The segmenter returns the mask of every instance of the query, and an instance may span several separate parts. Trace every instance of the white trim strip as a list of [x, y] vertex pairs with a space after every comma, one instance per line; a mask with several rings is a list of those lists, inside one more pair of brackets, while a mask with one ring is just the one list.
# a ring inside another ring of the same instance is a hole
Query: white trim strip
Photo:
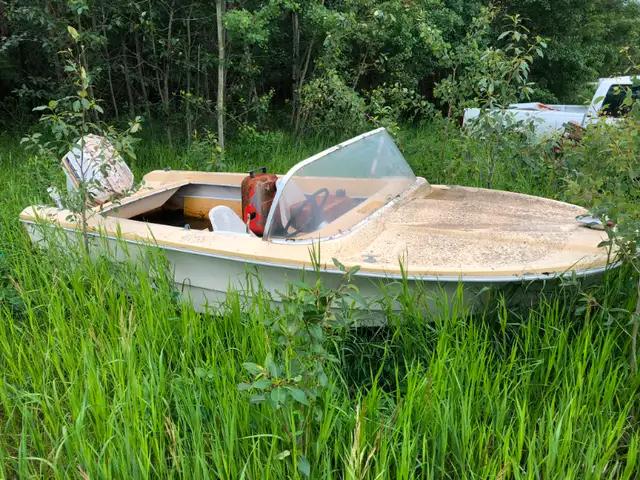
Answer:
[[[618, 261], [601, 267], [591, 268], [580, 270], [570, 270], [560, 273], [527, 273], [520, 275], [498, 275], [494, 276], [482, 275], [408, 275], [404, 277], [400, 274], [392, 273], [370, 272], [361, 270], [355, 274], [356, 276], [377, 279], [401, 280], [405, 277], [408, 281], [423, 282], [448, 283], [487, 283], [492, 284], [515, 283], [556, 280], [563, 278], [583, 278], [604, 273], [608, 270], [612, 270], [620, 266], [622, 262]], [[166, 250], [219, 259], [235, 261], [254, 265], [288, 269], [302, 271], [305, 268], [296, 265], [275, 263], [249, 259], [242, 257], [198, 251], [127, 239], [110, 235], [103, 235], [93, 232], [88, 232], [89, 236], [96, 238], [105, 238], [109, 240], [120, 241], [139, 246], [164, 249]], [[343, 275], [339, 269], [326, 268], [319, 271], [322, 273]], [[78, 233], [78, 230], [53, 224], [48, 224], [69, 232]], [[20, 219], [20, 223], [38, 226], [38, 222]]]

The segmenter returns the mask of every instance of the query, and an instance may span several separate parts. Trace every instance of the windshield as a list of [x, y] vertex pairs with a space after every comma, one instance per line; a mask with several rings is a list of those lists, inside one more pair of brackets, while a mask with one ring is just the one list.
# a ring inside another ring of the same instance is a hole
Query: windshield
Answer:
[[318, 154], [294, 166], [280, 182], [266, 226], [265, 239], [302, 239], [334, 236], [345, 232], [416, 183], [417, 178], [386, 130], [381, 128], [354, 138]]

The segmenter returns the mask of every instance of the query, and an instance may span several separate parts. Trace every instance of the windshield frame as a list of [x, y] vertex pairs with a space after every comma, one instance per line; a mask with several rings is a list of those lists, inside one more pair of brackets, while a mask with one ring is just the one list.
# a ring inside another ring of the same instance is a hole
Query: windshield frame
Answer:
[[[385, 132], [394, 144], [393, 139], [384, 127], [380, 127], [364, 133], [328, 148], [306, 159], [299, 162], [295, 165], [281, 178], [265, 224], [265, 233], [263, 240], [275, 243], [311, 243], [318, 240], [331, 239], [345, 235], [364, 222], [370, 217], [380, 212], [390, 205], [396, 202], [392, 199], [363, 219], [355, 223], [348, 229], [339, 234], [328, 235], [323, 237], [319, 236], [315, 238], [299, 238], [301, 239], [289, 238], [275, 237], [270, 234], [281, 197], [286, 188], [288, 182], [293, 177], [302, 169], [328, 155], [369, 137]], [[404, 160], [406, 164], [413, 176], [414, 180], [419, 179], [405, 158]]]

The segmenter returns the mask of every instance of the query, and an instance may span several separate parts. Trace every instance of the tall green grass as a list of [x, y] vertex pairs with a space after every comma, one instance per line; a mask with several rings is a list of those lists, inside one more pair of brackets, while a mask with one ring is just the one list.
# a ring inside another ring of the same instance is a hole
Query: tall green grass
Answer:
[[[267, 324], [281, 313], [260, 294], [246, 299], [234, 292], [208, 316], [200, 315], [176, 297], [168, 276], [148, 273], [165, 271], [162, 257], [153, 253], [136, 264], [33, 249], [16, 219], [24, 205], [46, 201], [44, 187], [63, 180], [56, 165], [43, 166], [23, 153], [14, 141], [4, 139], [0, 148], [0, 253], [0, 300], [0, 478], [147, 478], [151, 477], [276, 479], [302, 477], [293, 456], [285, 457], [287, 426], [268, 404], [252, 405], [236, 385], [247, 379], [241, 363], [259, 361], [279, 346]], [[313, 478], [577, 478], [637, 478], [639, 470], [639, 378], [630, 374], [625, 312], [634, 306], [633, 276], [624, 270], [608, 276], [603, 284], [587, 291], [568, 290], [543, 299], [535, 309], [513, 313], [499, 302], [490, 310], [471, 315], [458, 300], [435, 312], [420, 307], [418, 298], [403, 298], [404, 311], [385, 329], [353, 332], [336, 346], [341, 362], [332, 369], [323, 396], [321, 420], [314, 424], [311, 439], [302, 446]], [[433, 126], [402, 133], [401, 142], [415, 168], [423, 175], [445, 182], [447, 170], [458, 183], [476, 183], [477, 177], [454, 164], [461, 151], [455, 142], [440, 146]], [[229, 150], [226, 167], [240, 170], [265, 162], [279, 172], [325, 144], [321, 141], [298, 145], [283, 135], [272, 142], [244, 143]], [[148, 142], [141, 146], [134, 166], [137, 176], [153, 168], [180, 167], [189, 152]], [[526, 176], [513, 178], [506, 164], [496, 180], [500, 187], [526, 190]], [[529, 192], [547, 189], [531, 175]], [[447, 164], [440, 162], [441, 148], [446, 149]]]

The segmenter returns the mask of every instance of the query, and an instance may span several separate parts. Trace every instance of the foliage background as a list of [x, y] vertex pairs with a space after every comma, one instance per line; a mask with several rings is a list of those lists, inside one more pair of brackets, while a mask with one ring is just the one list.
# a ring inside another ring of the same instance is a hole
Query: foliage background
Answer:
[[[583, 101], [585, 82], [623, 72], [629, 61], [619, 50], [631, 44], [629, 53], [637, 59], [640, 34], [640, 4], [623, 0], [518, 0], [514, 1], [458, 0], [227, 0], [224, 18], [226, 57], [224, 61], [227, 106], [225, 113], [232, 134], [242, 125], [293, 127], [300, 132], [332, 130], [337, 120], [356, 129], [363, 123], [416, 120], [428, 117], [435, 111], [450, 112], [451, 98], [433, 95], [440, 81], [451, 76], [471, 54], [505, 47], [498, 36], [510, 26], [509, 16], [518, 15], [532, 40], [539, 37], [549, 40], [544, 56], [534, 58], [530, 75], [536, 98], [543, 101]], [[159, 120], [163, 133], [192, 137], [194, 131], [214, 123], [218, 65], [215, 2], [198, 1], [88, 0], [1, 0], [0, 5], [0, 105], [3, 123], [14, 126], [16, 119], [32, 123], [31, 108], [70, 93], [60, 53], [73, 45], [66, 28], [72, 24], [85, 48], [81, 61], [91, 78], [92, 97], [104, 99], [102, 106], [110, 119], [133, 118], [138, 115]], [[465, 92], [468, 101], [475, 92]]]

